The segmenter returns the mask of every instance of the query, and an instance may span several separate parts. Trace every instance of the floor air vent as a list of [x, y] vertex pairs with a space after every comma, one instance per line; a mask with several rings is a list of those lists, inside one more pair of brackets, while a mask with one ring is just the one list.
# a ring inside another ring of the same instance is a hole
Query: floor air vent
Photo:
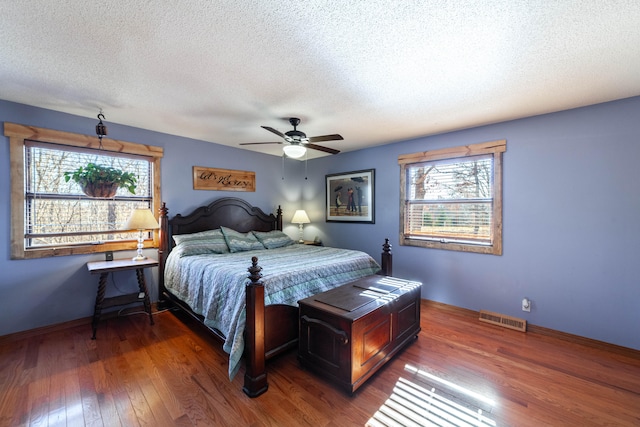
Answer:
[[511, 329], [517, 330], [522, 332], [526, 332], [526, 320], [513, 317], [501, 314], [483, 310], [481, 310], [479, 319], [480, 321], [500, 326]]

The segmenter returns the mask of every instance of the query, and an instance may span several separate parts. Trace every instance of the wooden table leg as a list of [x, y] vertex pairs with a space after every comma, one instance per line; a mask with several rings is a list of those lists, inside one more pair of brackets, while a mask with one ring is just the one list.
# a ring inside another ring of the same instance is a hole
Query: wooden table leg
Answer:
[[97, 327], [101, 314], [102, 306], [104, 299], [108, 274], [108, 273], [100, 273], [98, 290], [95, 303], [94, 312], [92, 323], [92, 332], [93, 330], [92, 340], [96, 340], [96, 335]]
[[150, 325], [154, 325], [153, 315], [152, 314], [149, 295], [148, 292], [144, 275], [144, 269], [140, 268], [141, 269], [136, 269], [136, 273], [138, 281], [139, 287], [140, 292], [144, 292], [144, 299], [143, 299], [145, 310], [148, 314], [150, 319]]

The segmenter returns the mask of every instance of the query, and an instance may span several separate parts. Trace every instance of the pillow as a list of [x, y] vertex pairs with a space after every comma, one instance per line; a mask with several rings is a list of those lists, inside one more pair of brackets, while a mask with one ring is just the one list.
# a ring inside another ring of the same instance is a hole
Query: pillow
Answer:
[[241, 233], [226, 227], [221, 227], [222, 233], [229, 249], [233, 253], [252, 250], [265, 249], [262, 243], [254, 236], [252, 232], [245, 233]]
[[227, 245], [221, 230], [217, 229], [202, 232], [182, 235], [178, 235], [172, 236], [177, 245], [174, 250], [178, 250], [181, 257], [193, 255], [210, 254], [219, 254], [228, 253], [229, 249]]
[[208, 230], [189, 234], [185, 234], [173, 235], [173, 239], [177, 245], [183, 242], [191, 240], [201, 240], [206, 239], [212, 236], [222, 236], [220, 229], [216, 229], [214, 230]]
[[252, 232], [259, 241], [263, 244], [265, 248], [269, 249], [273, 249], [277, 248], [291, 245], [295, 243], [288, 235], [278, 230], [273, 231], [265, 232], [254, 231]]

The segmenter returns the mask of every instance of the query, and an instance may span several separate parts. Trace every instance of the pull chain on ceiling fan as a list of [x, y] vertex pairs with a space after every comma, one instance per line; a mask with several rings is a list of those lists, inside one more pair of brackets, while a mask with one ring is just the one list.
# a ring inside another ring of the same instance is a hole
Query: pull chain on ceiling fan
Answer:
[[342, 136], [338, 134], [327, 135], [311, 137], [307, 137], [304, 132], [297, 130], [300, 120], [299, 118], [289, 118], [290, 123], [294, 129], [283, 133], [273, 128], [266, 126], [261, 127], [281, 137], [284, 141], [274, 142], [241, 143], [240, 145], [282, 144], [285, 144], [283, 150], [288, 157], [295, 158], [300, 158], [305, 154], [307, 148], [313, 149], [331, 154], [337, 154], [341, 151], [327, 147], [316, 145], [315, 142], [321, 142], [339, 140], [343, 140]]

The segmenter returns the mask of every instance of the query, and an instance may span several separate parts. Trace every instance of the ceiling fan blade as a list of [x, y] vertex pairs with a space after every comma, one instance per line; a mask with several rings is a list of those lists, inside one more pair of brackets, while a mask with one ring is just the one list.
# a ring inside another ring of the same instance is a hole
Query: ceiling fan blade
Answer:
[[238, 145], [254, 145], [271, 144], [282, 144], [282, 142], [253, 142], [251, 143], [241, 143]]
[[285, 138], [285, 135], [279, 131], [273, 128], [266, 126], [260, 126], [263, 128], [277, 135], [282, 138]]
[[330, 148], [313, 144], [304, 144], [305, 147], [332, 154], [336, 154], [341, 153], [339, 152], [341, 151]]
[[342, 140], [344, 139], [341, 135], [337, 134], [333, 134], [331, 135], [327, 135], [311, 137], [308, 138], [309, 142], [313, 143], [316, 142], [330, 141], [337, 140]]

